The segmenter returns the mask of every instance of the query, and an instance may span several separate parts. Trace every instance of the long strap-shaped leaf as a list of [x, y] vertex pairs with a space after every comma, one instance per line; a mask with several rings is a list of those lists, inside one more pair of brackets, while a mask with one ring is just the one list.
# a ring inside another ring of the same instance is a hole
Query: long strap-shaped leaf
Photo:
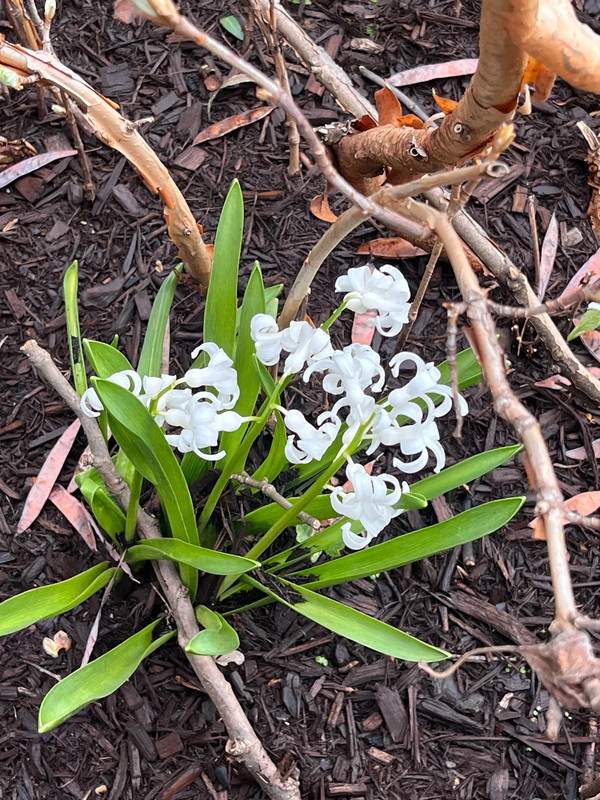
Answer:
[[[109, 416], [110, 427], [114, 437], [140, 474], [155, 486], [169, 523], [172, 536], [195, 545], [200, 544], [191, 496], [180, 466], [162, 432], [152, 416], [141, 402], [124, 388], [106, 380], [93, 379], [94, 386]], [[191, 597], [195, 596], [197, 584], [197, 573], [192, 567], [182, 566], [181, 570], [182, 578], [190, 591]]]
[[58, 726], [90, 703], [110, 695], [130, 678], [143, 659], [175, 635], [175, 631], [170, 632], [153, 641], [152, 632], [161, 620], [157, 620], [102, 656], [64, 678], [50, 690], [44, 699], [40, 708], [38, 720], [38, 731], [44, 733]]
[[153, 303], [138, 364], [138, 373], [142, 376], [160, 376], [163, 346], [166, 328], [178, 281], [183, 265], [179, 263], [163, 282]]
[[282, 595], [249, 578], [254, 586], [303, 616], [344, 637], [377, 651], [403, 660], [432, 662], [447, 659], [451, 655], [447, 652], [427, 644], [404, 632], [344, 604], [282, 579]]
[[243, 557], [193, 545], [176, 539], [153, 539], [129, 548], [126, 555], [126, 562], [131, 565], [147, 560], [156, 560], [167, 559], [191, 566], [199, 570], [216, 575], [227, 575], [245, 573], [260, 566], [259, 562]]
[[293, 574], [294, 579], [310, 579], [306, 586], [315, 589], [365, 577], [423, 559], [437, 553], [480, 538], [497, 530], [504, 525], [518, 512], [524, 501], [525, 497], [514, 497], [490, 502], [468, 510], [444, 522], [396, 537], [384, 543], [314, 566]]
[[42, 620], [57, 616], [79, 605], [97, 591], [106, 586], [115, 572], [115, 568], [109, 567], [109, 562], [103, 562], [82, 573], [64, 581], [35, 588], [9, 598], [0, 604], [0, 635], [6, 635], [25, 628]]

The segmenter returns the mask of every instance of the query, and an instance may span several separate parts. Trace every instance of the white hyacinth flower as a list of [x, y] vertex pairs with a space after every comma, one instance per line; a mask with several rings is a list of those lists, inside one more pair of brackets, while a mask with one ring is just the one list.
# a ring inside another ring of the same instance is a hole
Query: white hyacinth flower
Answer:
[[409, 462], [404, 462], [397, 458], [392, 459], [394, 466], [405, 473], [416, 473], [425, 467], [429, 459], [428, 449], [436, 456], [436, 465], [433, 472], [439, 473], [445, 465], [446, 456], [443, 448], [439, 440], [440, 436], [436, 422], [432, 418], [422, 422], [416, 422], [411, 425], [404, 425], [399, 429], [398, 441], [401, 451], [404, 455], [419, 455], [416, 460]]
[[353, 491], [345, 492], [340, 487], [336, 487], [331, 494], [331, 504], [335, 511], [351, 519], [358, 520], [371, 538], [378, 535], [389, 523], [391, 519], [399, 515], [402, 510], [394, 507], [403, 492], [409, 489], [401, 486], [395, 477], [384, 473], [378, 476], [369, 475], [361, 464], [349, 463], [346, 469], [346, 476], [353, 485]]
[[[388, 400], [396, 416], [404, 415], [414, 419], [415, 400], [419, 398], [427, 404], [428, 416], [440, 417], [449, 412], [452, 407], [452, 390], [450, 386], [440, 384], [441, 373], [432, 362], [426, 363], [418, 356], [409, 352], [402, 352], [395, 355], [390, 361], [390, 368], [393, 375], [398, 378], [401, 365], [407, 362], [412, 362], [416, 369], [416, 373], [405, 386], [392, 390], [389, 395]], [[462, 416], [468, 414], [468, 406], [463, 397], [459, 395], [459, 406]], [[437, 407], [429, 396], [431, 394], [443, 396], [442, 402]]]
[[282, 334], [279, 330], [275, 320], [267, 314], [257, 314], [252, 318], [250, 328], [250, 335], [255, 344], [256, 353], [257, 357], [262, 364], [266, 366], [272, 366], [278, 363], [281, 354], [282, 346]]
[[192, 452], [206, 460], [219, 460], [225, 455], [225, 451], [220, 451], [215, 454], [204, 452], [218, 444], [219, 434], [224, 431], [228, 432], [237, 430], [246, 419], [233, 411], [222, 411], [218, 399], [208, 392], [198, 392], [190, 397], [178, 407], [172, 407], [164, 410], [163, 415], [166, 422], [170, 425], [183, 428], [179, 434], [167, 434], [166, 438], [169, 444], [183, 453]]
[[202, 368], [190, 368], [179, 383], [184, 383], [193, 388], [197, 388], [201, 386], [210, 386], [215, 388], [217, 392], [217, 399], [221, 408], [230, 409], [234, 407], [240, 395], [236, 372], [234, 368], [232, 359], [226, 354], [224, 350], [213, 343], [209, 342], [201, 345], [192, 352], [192, 358], [196, 358], [202, 352], [206, 352], [210, 358], [207, 366]]
[[317, 419], [317, 427], [312, 426], [300, 411], [293, 409], [285, 413], [285, 426], [296, 435], [289, 436], [285, 448], [285, 455], [289, 462], [295, 464], [305, 464], [315, 459], [321, 459], [327, 450], [335, 440], [341, 426], [341, 420], [332, 412], [323, 412]]
[[313, 328], [307, 321], [292, 321], [288, 329], [282, 332], [282, 349], [289, 353], [284, 364], [284, 374], [289, 375], [298, 373], [306, 364], [310, 366], [317, 363], [334, 353], [328, 333], [320, 328]]
[[338, 278], [334, 288], [338, 292], [343, 291], [347, 293], [344, 298], [348, 308], [357, 313], [364, 313], [369, 310], [376, 310], [378, 315], [373, 321], [378, 331], [385, 336], [396, 336], [407, 321], [410, 308], [410, 290], [402, 273], [394, 266], [387, 264], [378, 269], [372, 269], [368, 266], [349, 269], [347, 274]]
[[[143, 387], [142, 380], [138, 373], [133, 370], [123, 370], [112, 375], [107, 379], [111, 382], [123, 387], [136, 396], [140, 395]], [[95, 389], [89, 388], [83, 394], [80, 402], [81, 408], [84, 414], [89, 417], [98, 417], [104, 408]]]

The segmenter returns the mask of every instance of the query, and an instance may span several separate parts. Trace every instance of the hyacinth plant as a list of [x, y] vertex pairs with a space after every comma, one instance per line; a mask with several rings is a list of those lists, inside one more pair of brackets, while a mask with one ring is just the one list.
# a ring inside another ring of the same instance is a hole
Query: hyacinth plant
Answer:
[[[235, 181], [226, 199], [216, 236], [213, 271], [204, 313], [203, 342], [191, 352], [191, 367], [179, 377], [161, 369], [165, 330], [178, 279], [177, 269], [163, 283], [155, 301], [137, 368], [132, 366], [116, 345], [86, 340], [72, 350], [72, 372], [85, 414], [97, 417], [105, 437], [114, 447], [113, 463], [130, 488], [130, 507], [123, 513], [94, 468], [78, 473], [76, 480], [103, 533], [113, 562], [106, 561], [64, 582], [32, 589], [0, 603], [0, 634], [8, 634], [67, 611], [150, 559], [176, 562], [203, 629], [185, 647], [192, 654], [219, 656], [239, 647], [234, 614], [276, 601], [348, 639], [400, 660], [433, 662], [451, 654], [329, 597], [323, 588], [393, 569], [490, 534], [508, 522], [522, 505], [523, 498], [505, 498], [477, 506], [443, 522], [407, 534], [389, 528], [391, 521], [409, 508], [424, 508], [431, 499], [474, 480], [514, 456], [520, 446], [499, 448], [448, 467], [436, 420], [453, 409], [448, 364], [425, 363], [416, 353], [398, 353], [389, 363], [394, 385], [388, 388], [379, 355], [369, 345], [351, 344], [335, 350], [328, 331], [345, 310], [378, 312], [374, 324], [383, 335], [395, 336], [408, 318], [410, 288], [394, 266], [352, 268], [335, 283], [342, 302], [325, 323], [316, 328], [306, 321], [295, 321], [284, 331], [276, 323], [279, 286], [265, 289], [259, 265], [255, 264], [238, 306], [238, 273], [243, 227], [243, 202], [239, 184]], [[40, 708], [39, 730], [49, 731], [91, 702], [111, 693], [128, 679], [145, 657], [176, 634], [171, 630], [154, 639], [159, 618], [121, 644], [62, 679], [47, 694]], [[286, 389], [293, 380], [319, 382], [325, 408], [313, 421], [289, 404]], [[162, 539], [140, 540], [135, 526], [139, 506], [149, 491], [160, 499]], [[224, 494], [233, 492], [255, 507], [239, 517], [230, 536], [224, 536], [218, 507]], [[79, 336], [73, 267], [64, 279], [70, 342], [77, 342]], [[479, 381], [481, 369], [469, 349], [457, 357], [460, 390]], [[363, 462], [385, 448], [391, 449], [395, 474], [368, 471]], [[217, 474], [209, 494], [195, 507], [190, 489], [211, 471]], [[259, 490], [267, 483], [277, 485], [276, 502], [267, 503]], [[79, 352], [83, 351], [94, 373], [89, 386]], [[416, 473], [426, 468], [433, 455], [433, 475], [413, 481]], [[461, 413], [467, 413], [466, 401], [460, 398]]]

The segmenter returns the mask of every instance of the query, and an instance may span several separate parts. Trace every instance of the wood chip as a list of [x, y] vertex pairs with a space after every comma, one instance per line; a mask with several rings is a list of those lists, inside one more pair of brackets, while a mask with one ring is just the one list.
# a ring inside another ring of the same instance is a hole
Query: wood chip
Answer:
[[375, 694], [377, 703], [393, 741], [397, 743], [404, 740], [408, 725], [408, 715], [405, 707], [397, 691], [391, 689], [380, 684], [377, 685]]
[[167, 735], [157, 740], [155, 744], [157, 753], [162, 760], [176, 754], [183, 752], [184, 748], [183, 742], [177, 732], [173, 731]]
[[194, 171], [203, 163], [206, 157], [206, 153], [201, 147], [190, 146], [181, 153], [173, 162], [173, 165], [187, 170]]

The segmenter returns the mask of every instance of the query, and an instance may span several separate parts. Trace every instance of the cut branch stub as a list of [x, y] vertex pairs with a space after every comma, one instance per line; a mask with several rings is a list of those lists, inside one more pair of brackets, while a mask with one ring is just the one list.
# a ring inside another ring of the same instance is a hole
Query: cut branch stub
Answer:
[[212, 265], [212, 261], [192, 212], [169, 172], [135, 127], [117, 111], [116, 104], [99, 94], [80, 77], [62, 64], [50, 53], [30, 50], [10, 43], [0, 33], [0, 64], [26, 75], [35, 76], [64, 91], [77, 104], [95, 134], [100, 140], [126, 157], [154, 192], [159, 194], [164, 204], [164, 212], [169, 235], [177, 247], [187, 269], [203, 291], [207, 289]]

